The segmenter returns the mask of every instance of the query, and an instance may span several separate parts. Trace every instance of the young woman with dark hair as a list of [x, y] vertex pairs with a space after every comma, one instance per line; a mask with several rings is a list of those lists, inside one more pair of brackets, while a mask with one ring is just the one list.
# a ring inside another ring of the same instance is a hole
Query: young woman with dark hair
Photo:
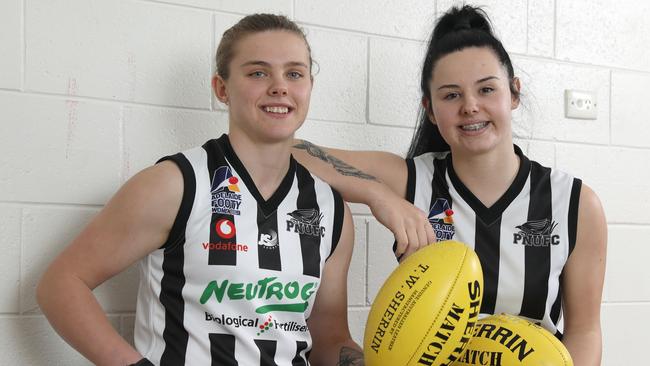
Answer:
[[[428, 45], [421, 77], [422, 102], [419, 121], [406, 159], [386, 152], [359, 152], [320, 148], [303, 140], [295, 146], [295, 157], [339, 190], [347, 201], [367, 203], [379, 220], [395, 234], [397, 255], [408, 254], [431, 241], [431, 227], [435, 232], [435, 240], [455, 239], [465, 243], [476, 251], [481, 261], [484, 274], [484, 295], [481, 314], [508, 313], [525, 317], [540, 324], [563, 340], [576, 365], [599, 365], [601, 356], [600, 306], [605, 267], [606, 239], [606, 223], [601, 205], [595, 193], [580, 180], [558, 170], [545, 167], [527, 158], [512, 140], [512, 111], [519, 106], [520, 80], [515, 77], [510, 57], [492, 31], [487, 15], [479, 8], [465, 6], [451, 8], [438, 20]], [[414, 204], [415, 208], [405, 205], [403, 198]]]

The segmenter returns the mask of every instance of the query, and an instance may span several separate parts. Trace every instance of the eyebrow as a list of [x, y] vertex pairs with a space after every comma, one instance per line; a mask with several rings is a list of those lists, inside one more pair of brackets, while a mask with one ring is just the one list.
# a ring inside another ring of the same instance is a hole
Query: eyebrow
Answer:
[[[256, 66], [271, 67], [271, 64], [265, 61], [257, 60], [251, 60], [253, 61], [248, 61], [240, 65], [241, 67], [250, 66]], [[296, 67], [300, 66], [302, 67], [309, 68], [308, 67], [305, 63], [297, 61], [290, 61], [284, 64], [285, 67]]]
[[[455, 89], [460, 88], [460, 86], [455, 84], [446, 84], [441, 86], [436, 90], [439, 90], [447, 88]], [[494, 79], [496, 79], [498, 80], [499, 78], [495, 76], [489, 76], [484, 78], [483, 78], [476, 81], [475, 84], [479, 84], [486, 81]]]

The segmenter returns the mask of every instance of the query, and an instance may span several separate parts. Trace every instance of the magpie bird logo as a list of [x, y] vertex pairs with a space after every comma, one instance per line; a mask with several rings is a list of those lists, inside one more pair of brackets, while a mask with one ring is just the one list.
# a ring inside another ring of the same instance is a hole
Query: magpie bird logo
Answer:
[[325, 227], [321, 226], [320, 223], [324, 216], [318, 209], [313, 208], [311, 209], [298, 209], [287, 214], [291, 217], [286, 222], [287, 224], [286, 231], [315, 236], [324, 237], [325, 233]]
[[525, 223], [515, 227], [520, 230], [520, 232], [531, 235], [550, 235], [557, 226], [558, 224], [548, 219], [542, 219], [540, 220], [532, 220]]
[[315, 209], [299, 209], [287, 214], [294, 219], [303, 223], [313, 225], [320, 225], [320, 221], [321, 221], [324, 215]]
[[538, 246], [547, 247], [550, 245], [558, 245], [560, 242], [560, 238], [558, 234], [554, 235], [553, 232], [559, 224], [550, 219], [546, 218], [544, 219], [530, 220], [521, 225], [514, 227], [520, 231], [513, 234], [513, 244], [520, 244], [526, 246]]

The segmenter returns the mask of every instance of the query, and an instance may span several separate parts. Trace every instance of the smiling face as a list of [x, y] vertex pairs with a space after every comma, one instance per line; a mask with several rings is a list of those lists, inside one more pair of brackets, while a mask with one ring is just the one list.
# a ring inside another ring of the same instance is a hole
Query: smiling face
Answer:
[[[437, 124], [441, 134], [454, 152], [464, 154], [481, 154], [491, 151], [496, 147], [512, 149], [511, 111], [518, 106], [518, 99], [512, 95], [508, 76], [505, 69], [491, 49], [484, 47], [471, 47], [445, 55], [439, 59], [435, 65], [430, 85], [431, 99], [430, 119]], [[518, 90], [518, 80], [514, 81]]]
[[312, 87], [309, 52], [304, 40], [296, 34], [287, 31], [275, 30], [256, 33], [244, 37], [236, 44], [233, 58], [229, 65], [229, 75], [227, 81], [217, 75], [213, 80], [213, 88], [218, 99], [229, 106], [230, 133], [244, 133], [251, 141], [264, 142], [275, 142], [289, 139], [305, 120], [308, 109]]

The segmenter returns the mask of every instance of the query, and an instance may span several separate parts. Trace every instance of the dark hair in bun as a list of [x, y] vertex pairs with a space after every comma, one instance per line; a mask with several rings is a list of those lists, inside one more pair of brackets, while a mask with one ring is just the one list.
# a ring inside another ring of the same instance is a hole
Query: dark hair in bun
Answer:
[[[424, 59], [420, 83], [423, 100], [426, 99], [431, 107], [431, 92], [429, 86], [435, 65], [439, 59], [448, 54], [470, 47], [486, 47], [491, 49], [505, 68], [510, 82], [510, 90], [513, 96], [519, 98], [519, 93], [514, 84], [514, 73], [512, 63], [508, 54], [499, 40], [494, 36], [488, 16], [481, 8], [465, 5], [461, 7], [453, 7], [439, 18], [431, 35], [426, 54]], [[406, 157], [413, 157], [430, 151], [448, 151], [449, 147], [440, 134], [437, 128], [429, 118], [426, 110], [421, 105], [418, 117], [418, 123]]]

